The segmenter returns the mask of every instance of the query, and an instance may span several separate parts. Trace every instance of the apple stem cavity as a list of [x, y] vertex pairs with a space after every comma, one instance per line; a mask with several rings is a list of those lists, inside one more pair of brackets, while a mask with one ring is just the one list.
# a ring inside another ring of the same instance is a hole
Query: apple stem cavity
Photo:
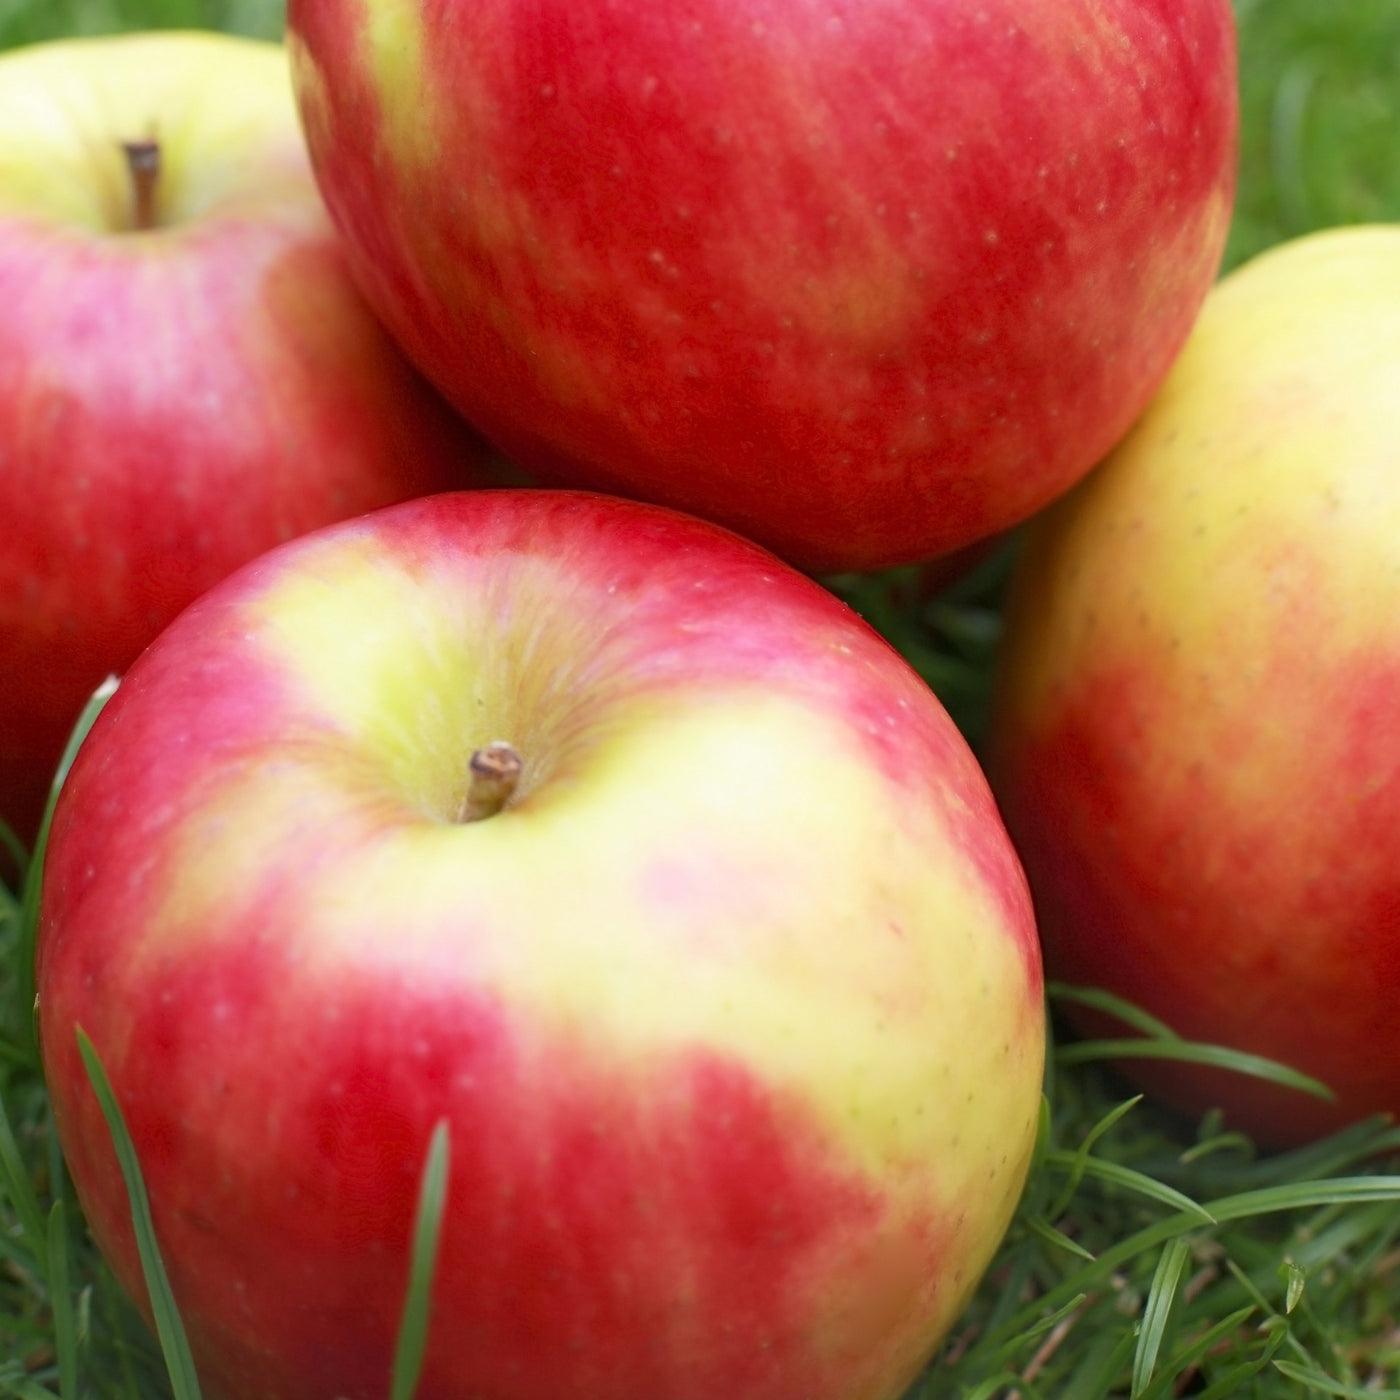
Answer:
[[152, 137], [122, 142], [122, 149], [126, 158], [133, 189], [133, 230], [146, 231], [156, 227], [156, 192], [161, 166], [161, 152], [159, 142]]
[[523, 760], [515, 748], [507, 741], [494, 741], [472, 753], [469, 763], [469, 784], [458, 818], [461, 823], [475, 822], [495, 815], [502, 809], [516, 789], [523, 769]]

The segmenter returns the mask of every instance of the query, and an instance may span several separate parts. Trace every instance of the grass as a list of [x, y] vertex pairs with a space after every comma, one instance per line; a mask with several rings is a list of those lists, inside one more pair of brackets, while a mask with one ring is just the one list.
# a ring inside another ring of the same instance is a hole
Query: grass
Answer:
[[0, 0], [0, 48], [72, 35], [156, 28], [216, 28], [263, 38], [277, 38], [281, 34], [285, 9], [284, 0]]
[[[1053, 1045], [1038, 1155], [1021, 1208], [980, 1291], [910, 1400], [1168, 1400], [1172, 1397], [1296, 1400], [1300, 1397], [1400, 1397], [1400, 1128], [1367, 1123], [1301, 1151], [1267, 1157], [1213, 1120], [1187, 1125], [1130, 1096], [1104, 1064], [1105, 1046]], [[151, 1400], [195, 1394], [188, 1375], [173, 1383], [159, 1343], [122, 1295], [90, 1244], [55, 1146], [31, 1041], [30, 914], [24, 894], [0, 887], [0, 1396]], [[1315, 227], [1400, 217], [1400, 5], [1394, 0], [1240, 0], [1243, 122], [1240, 189], [1226, 266]], [[936, 598], [919, 598], [911, 571], [830, 581], [904, 652], [940, 694], [975, 746], [980, 738], [1010, 544]], [[120, 28], [207, 26], [273, 37], [282, 23], [277, 0], [0, 0], [0, 46]], [[392, 1400], [407, 1400], [413, 1390], [447, 1152], [442, 1140], [427, 1164]], [[168, 1318], [162, 1328], [177, 1360], [181, 1349]], [[1167, 1053], [1216, 1054], [1165, 1043]], [[1053, 1002], [1079, 993], [1053, 988]]]

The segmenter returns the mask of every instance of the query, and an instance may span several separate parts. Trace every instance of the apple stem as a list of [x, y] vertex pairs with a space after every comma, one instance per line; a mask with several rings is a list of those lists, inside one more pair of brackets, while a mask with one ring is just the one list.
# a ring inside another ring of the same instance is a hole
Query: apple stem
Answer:
[[512, 745], [504, 741], [494, 741], [472, 753], [469, 763], [469, 785], [458, 819], [464, 823], [479, 821], [497, 814], [515, 791], [523, 769], [523, 760]]
[[161, 152], [159, 143], [153, 137], [122, 142], [122, 149], [126, 158], [134, 192], [133, 229], [140, 231], [156, 228], [155, 196], [161, 165]]

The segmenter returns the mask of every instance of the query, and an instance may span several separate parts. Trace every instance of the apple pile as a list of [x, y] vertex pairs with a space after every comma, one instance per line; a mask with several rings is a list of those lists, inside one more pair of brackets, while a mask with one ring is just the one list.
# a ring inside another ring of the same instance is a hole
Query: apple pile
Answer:
[[[124, 672], [60, 793], [48, 842], [38, 944], [39, 1031], [57, 1132], [92, 1232], [133, 1297], [146, 1298], [125, 1188], [75, 1034], [91, 1037], [123, 1108], [201, 1380], [216, 1400], [384, 1400], [405, 1288], [416, 1194], [430, 1137], [445, 1124], [452, 1160], [420, 1399], [896, 1400], [926, 1363], [981, 1277], [1013, 1214], [1037, 1138], [1044, 1050], [1042, 962], [1029, 885], [982, 768], [928, 686], [812, 573], [972, 554], [1073, 486], [1128, 431], [1184, 344], [1219, 263], [1234, 185], [1235, 36], [1229, 0], [836, 1], [290, 0], [287, 50], [184, 35], [38, 49], [9, 58], [0, 107], [92, 115], [71, 143], [95, 164], [52, 179], [58, 151], [0, 148], [0, 461], [25, 503], [19, 548], [0, 554], [0, 637], [20, 683], [0, 714], [4, 811], [26, 819], [58, 733], [102, 671]], [[530, 484], [471, 491], [499, 452]]]

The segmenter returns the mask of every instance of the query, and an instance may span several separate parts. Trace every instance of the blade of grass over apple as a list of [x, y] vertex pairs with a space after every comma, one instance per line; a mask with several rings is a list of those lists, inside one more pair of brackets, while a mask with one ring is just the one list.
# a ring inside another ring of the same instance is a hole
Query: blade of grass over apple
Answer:
[[185, 1330], [178, 1311], [157, 1242], [148, 1197], [138, 1159], [121, 1110], [95, 1047], [80, 1026], [76, 1031], [80, 1053], [110, 1131], [130, 1200], [135, 1236], [157, 1332], [168, 1369], [175, 1400], [201, 1400], [201, 1393]]
[[1140, 1032], [1145, 1036], [1163, 1040], [1176, 1041], [1182, 1039], [1167, 1023], [1153, 1016], [1136, 1004], [1100, 988], [1073, 985], [1051, 980], [1046, 983], [1046, 993], [1052, 1002], [1070, 1002], [1105, 1012]]
[[1063, 1046], [1060, 1052], [1060, 1064], [1084, 1064], [1093, 1061], [1110, 1061], [1133, 1057], [1175, 1060], [1205, 1065], [1255, 1077], [1326, 1100], [1335, 1097], [1329, 1087], [1318, 1080], [1271, 1059], [1222, 1046], [1174, 1039], [1123, 1038], [1079, 1041]]
[[33, 851], [25, 875], [22, 889], [18, 946], [16, 956], [15, 999], [21, 1025], [27, 1017], [31, 1028], [30, 1048], [37, 1062], [37, 1030], [34, 1023], [35, 975], [34, 965], [44, 857], [55, 805], [63, 784], [81, 745], [101, 711], [117, 688], [118, 678], [110, 675], [90, 697], [71, 732], [53, 781]]
[[421, 1184], [414, 1230], [408, 1284], [392, 1372], [391, 1400], [412, 1400], [417, 1386], [425, 1354], [430, 1317], [432, 1277], [437, 1256], [446, 1201], [450, 1158], [450, 1135], [447, 1120], [439, 1120], [431, 1137]]
[[1056, 1062], [1062, 1066], [1130, 1058], [1166, 1059], [1200, 1064], [1262, 1079], [1326, 1100], [1334, 1098], [1332, 1090], [1318, 1079], [1272, 1059], [1225, 1046], [1187, 1040], [1162, 1021], [1129, 1002], [1101, 989], [1050, 983], [1047, 988], [1052, 1000], [1070, 1001], [1105, 1012], [1142, 1032], [1141, 1036], [1078, 1040], [1062, 1044], [1056, 1048]]

